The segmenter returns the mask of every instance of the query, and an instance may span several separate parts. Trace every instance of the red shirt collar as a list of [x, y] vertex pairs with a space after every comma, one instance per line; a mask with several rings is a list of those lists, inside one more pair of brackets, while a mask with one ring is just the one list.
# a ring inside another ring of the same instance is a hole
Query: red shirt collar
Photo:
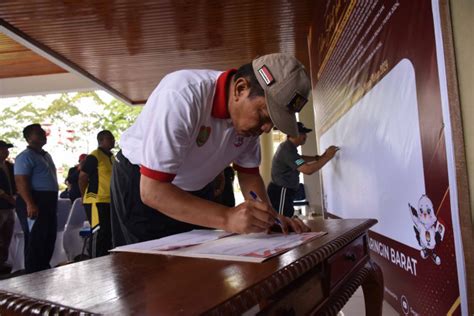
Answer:
[[232, 75], [236, 73], [237, 69], [231, 69], [224, 72], [219, 76], [217, 80], [216, 89], [213, 102], [212, 111], [212, 116], [218, 118], [223, 119], [227, 119], [231, 117], [228, 111], [227, 101], [228, 99], [228, 82], [232, 79]]

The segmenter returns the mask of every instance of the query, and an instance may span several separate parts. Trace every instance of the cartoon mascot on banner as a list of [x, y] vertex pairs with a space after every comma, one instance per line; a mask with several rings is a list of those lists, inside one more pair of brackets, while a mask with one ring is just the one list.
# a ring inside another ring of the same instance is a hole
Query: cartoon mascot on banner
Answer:
[[434, 211], [432, 202], [426, 195], [422, 195], [418, 202], [418, 209], [414, 208], [412, 205], [408, 204], [414, 224], [414, 228], [417, 240], [421, 248], [420, 253], [422, 258], [426, 259], [429, 255], [437, 265], [441, 265], [441, 259], [435, 252], [436, 246], [443, 240], [445, 231], [444, 225], [439, 222]]

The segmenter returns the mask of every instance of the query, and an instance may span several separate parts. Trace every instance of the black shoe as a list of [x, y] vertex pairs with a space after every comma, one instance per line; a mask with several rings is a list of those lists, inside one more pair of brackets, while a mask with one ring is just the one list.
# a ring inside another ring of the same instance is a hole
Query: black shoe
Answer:
[[10, 273], [12, 269], [13, 268], [9, 265], [4, 263], [2, 264], [0, 264], [0, 275], [5, 274], [10, 274]]

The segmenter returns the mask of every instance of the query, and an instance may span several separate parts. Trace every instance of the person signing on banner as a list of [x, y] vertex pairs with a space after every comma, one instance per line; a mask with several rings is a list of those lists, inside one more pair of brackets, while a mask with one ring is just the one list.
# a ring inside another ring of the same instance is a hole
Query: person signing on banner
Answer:
[[287, 135], [287, 140], [280, 144], [272, 160], [271, 177], [272, 180], [267, 189], [268, 194], [273, 207], [278, 213], [288, 217], [293, 217], [294, 211], [293, 200], [299, 186], [299, 176], [300, 172], [310, 175], [319, 170], [334, 157], [339, 148], [335, 146], [330, 146], [323, 155], [319, 156], [302, 156], [298, 154], [297, 147], [305, 144], [307, 136], [306, 134], [312, 131], [312, 129], [307, 128], [300, 122], [297, 123], [299, 135], [297, 136]]
[[[236, 70], [232, 69], [224, 72], [209, 70], [183, 70], [172, 73], [163, 78], [148, 100], [137, 120], [121, 137], [121, 151], [117, 154], [113, 169], [111, 188], [111, 206], [113, 247], [158, 238], [191, 230], [196, 227], [210, 227], [237, 233], [263, 232], [268, 230], [278, 216], [271, 208], [259, 170], [260, 158], [259, 135], [270, 132], [274, 124], [287, 134], [298, 135], [295, 113], [300, 111], [307, 100], [311, 88], [310, 81], [302, 64], [292, 56], [285, 54], [270, 54], [258, 58]], [[234, 207], [230, 207], [211, 202], [213, 191], [207, 185], [227, 166], [232, 163], [247, 201]], [[284, 229], [291, 228], [297, 232], [309, 230], [299, 219], [282, 219]], [[263, 201], [254, 201], [250, 196], [249, 191], [254, 191]]]

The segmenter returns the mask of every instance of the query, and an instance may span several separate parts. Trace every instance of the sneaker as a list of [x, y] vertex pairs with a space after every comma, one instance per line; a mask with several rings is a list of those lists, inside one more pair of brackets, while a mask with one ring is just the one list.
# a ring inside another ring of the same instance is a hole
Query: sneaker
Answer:
[[5, 274], [10, 274], [10, 273], [12, 269], [13, 268], [9, 265], [5, 263], [1, 264], [0, 265], [0, 275]]

